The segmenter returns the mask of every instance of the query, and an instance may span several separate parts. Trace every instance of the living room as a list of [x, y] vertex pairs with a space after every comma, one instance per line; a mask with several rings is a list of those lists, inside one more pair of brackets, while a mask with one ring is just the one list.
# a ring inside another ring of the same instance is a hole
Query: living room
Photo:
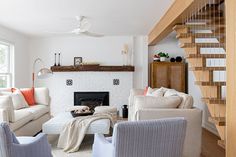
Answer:
[[[232, 16], [232, 10], [236, 5], [233, 0], [224, 1], [220, 0], [178, 0], [122, 1], [106, 0], [95, 2], [91, 0], [55, 1], [37, 0], [5, 1], [1, 0], [0, 5], [0, 54], [1, 60], [0, 95], [0, 144], [2, 157], [29, 156], [35, 156], [21, 146], [25, 144], [41, 156], [120, 156], [124, 157], [141, 156], [197, 156], [214, 157], [233, 156], [235, 143], [234, 138], [234, 94], [235, 71], [232, 59], [235, 52], [233, 36], [235, 29]], [[3, 139], [10, 136], [2, 134], [6, 130], [14, 133], [12, 149], [7, 149]], [[40, 149], [33, 148], [34, 140], [42, 141], [37, 147], [44, 149], [44, 153], [40, 153]], [[160, 131], [161, 126], [170, 124], [170, 128], [165, 131]], [[174, 126], [182, 131], [171, 132]], [[119, 129], [124, 129], [123, 134], [119, 134]], [[128, 147], [129, 142], [137, 144]], [[150, 144], [157, 145], [149, 149]], [[142, 147], [137, 143], [145, 143]]]

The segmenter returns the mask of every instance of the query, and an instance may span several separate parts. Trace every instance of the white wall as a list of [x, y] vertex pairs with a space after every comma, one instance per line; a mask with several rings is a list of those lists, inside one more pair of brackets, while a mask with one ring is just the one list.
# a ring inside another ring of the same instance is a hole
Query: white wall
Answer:
[[[214, 125], [208, 122], [209, 112], [206, 105], [201, 100], [202, 97], [201, 92], [199, 87], [194, 84], [195, 80], [195, 77], [193, 73], [194, 72], [188, 71], [188, 93], [193, 96], [194, 100], [194, 106], [198, 108], [203, 110], [203, 127], [207, 128], [207, 129], [216, 134], [217, 134], [217, 131]], [[169, 53], [170, 57], [183, 56], [184, 56], [184, 50], [179, 47], [178, 45], [178, 41], [175, 36], [177, 35], [175, 34], [177, 33], [173, 32], [155, 46], [150, 46], [149, 49], [149, 63], [152, 62], [152, 56], [160, 51], [162, 51], [166, 53]]]
[[147, 36], [143, 37], [144, 36], [137, 36], [139, 37], [134, 37], [134, 63], [135, 67], [134, 80], [134, 87], [137, 88], [144, 89], [148, 84], [148, 40]]
[[123, 46], [126, 42], [131, 48], [133, 41], [132, 37], [124, 36], [122, 37], [105, 37], [101, 38], [79, 37], [62, 37], [40, 38], [35, 38], [31, 39], [29, 44], [31, 53], [30, 58], [31, 58], [31, 62], [38, 57], [42, 58], [47, 66], [50, 66], [54, 64], [54, 52], [61, 52], [61, 57], [62, 65], [73, 65], [73, 61], [74, 57], [83, 57], [83, 61], [88, 61], [86, 62], [94, 61], [98, 62], [103, 65], [123, 65], [121, 51], [123, 48]]
[[[84, 37], [60, 37], [38, 38], [31, 39], [29, 43], [30, 57], [30, 64], [32, 64], [35, 59], [39, 57], [44, 61], [46, 66], [49, 67], [54, 64], [54, 52], [61, 52], [61, 57], [62, 65], [73, 65], [73, 60], [75, 56], [82, 57], [84, 61], [91, 61], [98, 62], [103, 65], [123, 65], [123, 59], [121, 52], [125, 43], [129, 44], [130, 52], [133, 54], [131, 59], [135, 66], [139, 64], [139, 62], [133, 61], [133, 56], [137, 57], [143, 53], [148, 57], [147, 38], [143, 37], [119, 36], [115, 36], [111, 37], [96, 38]], [[62, 111], [67, 107], [73, 105], [73, 91], [96, 91], [100, 90], [105, 91], [110, 91], [110, 105], [116, 105], [119, 110], [122, 104], [128, 104], [128, 98], [130, 89], [133, 88], [133, 84], [138, 85], [145, 84], [145, 78], [143, 77], [147, 71], [143, 69], [136, 69], [134, 73], [126, 72], [117, 72], [113, 73], [101, 72], [83, 72], [55, 73], [51, 78], [42, 80], [36, 80], [36, 86], [44, 86], [49, 87], [52, 98], [52, 113], [55, 114]], [[120, 86], [112, 86], [112, 80], [117, 78], [120, 79]], [[66, 79], [73, 79], [74, 83], [73, 86], [65, 86]], [[140, 80], [132, 75], [143, 78]], [[140, 52], [137, 48], [143, 49]], [[137, 39], [139, 42], [135, 43]], [[137, 44], [140, 44], [140, 48]]]
[[30, 82], [31, 78], [29, 75], [30, 70], [31, 66], [29, 63], [29, 59], [28, 44], [29, 41], [27, 37], [22, 34], [18, 33], [14, 31], [1, 26], [0, 27], [0, 41], [6, 42], [14, 45], [15, 52], [14, 54], [14, 58], [15, 62], [14, 67], [15, 74], [13, 83], [14, 82], [13, 86], [18, 87], [28, 87], [31, 85]]

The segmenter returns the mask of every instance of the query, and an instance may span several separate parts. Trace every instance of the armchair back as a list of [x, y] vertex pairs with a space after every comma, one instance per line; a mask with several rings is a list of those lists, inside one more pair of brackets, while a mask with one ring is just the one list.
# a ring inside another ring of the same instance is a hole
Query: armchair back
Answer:
[[170, 119], [163, 119], [146, 121], [130, 122], [122, 122], [115, 125], [112, 139], [112, 143], [114, 147], [114, 151], [115, 157], [142, 157], [146, 156], [153, 157], [165, 157], [169, 156], [182, 157], [183, 147], [185, 137], [187, 121], [182, 118], [172, 118]]

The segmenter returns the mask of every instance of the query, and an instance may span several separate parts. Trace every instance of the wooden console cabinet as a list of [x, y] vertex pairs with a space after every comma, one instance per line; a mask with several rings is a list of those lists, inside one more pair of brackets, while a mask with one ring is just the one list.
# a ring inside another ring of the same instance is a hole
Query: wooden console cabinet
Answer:
[[174, 89], [181, 92], [186, 92], [186, 88], [185, 84], [186, 80], [185, 63], [179, 62], [154, 62], [150, 64], [150, 85], [152, 88], [156, 88], [165, 87]]

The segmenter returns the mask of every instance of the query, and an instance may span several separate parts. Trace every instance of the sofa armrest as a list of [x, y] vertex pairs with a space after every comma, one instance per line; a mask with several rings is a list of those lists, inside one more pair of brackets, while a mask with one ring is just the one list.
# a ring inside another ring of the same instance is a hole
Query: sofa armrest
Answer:
[[137, 95], [143, 95], [144, 91], [144, 89], [131, 89], [130, 91], [130, 95], [134, 96]]
[[13, 157], [18, 157], [22, 156], [28, 157], [32, 156], [37, 157], [52, 157], [51, 151], [51, 147], [48, 142], [47, 137], [45, 134], [41, 133], [42, 134], [38, 134], [29, 144], [29, 142], [26, 144], [13, 144], [12, 147], [11, 152]]
[[202, 111], [198, 109], [140, 109], [139, 111], [138, 109], [136, 116], [136, 120], [142, 120], [159, 119], [163, 118], [180, 117], [184, 117], [187, 121], [187, 129], [184, 147], [184, 156], [199, 157], [201, 152], [201, 148], [202, 120]]
[[11, 96], [7, 96], [3, 95], [5, 96], [0, 96], [0, 109], [5, 110], [1, 112], [4, 112], [4, 117], [5, 117], [4, 119], [10, 122], [14, 122], [15, 120], [15, 116], [13, 104]]
[[143, 95], [144, 91], [144, 89], [132, 89], [131, 88], [130, 93], [128, 100], [129, 114], [128, 112], [129, 115], [128, 117], [130, 121], [132, 119], [129, 117], [132, 117], [133, 113], [132, 114], [134, 102], [134, 97], [139, 95]]
[[3, 109], [0, 109], [0, 122], [5, 122], [9, 123], [9, 119], [8, 115], [7, 110]]

